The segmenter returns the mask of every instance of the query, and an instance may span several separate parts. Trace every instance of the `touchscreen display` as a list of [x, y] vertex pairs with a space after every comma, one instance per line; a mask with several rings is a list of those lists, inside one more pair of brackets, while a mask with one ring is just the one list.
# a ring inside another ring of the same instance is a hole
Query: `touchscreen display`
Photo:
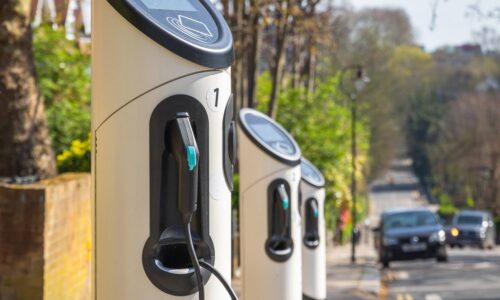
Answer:
[[306, 162], [302, 162], [301, 168], [302, 172], [302, 174], [305, 178], [309, 178], [316, 181], [322, 181], [322, 179], [318, 173], [308, 164]]
[[282, 135], [278, 130], [278, 129], [273, 126], [269, 124], [255, 124], [252, 126], [254, 130], [262, 139], [263, 140], [268, 143], [277, 142], [285, 142], [285, 141]]
[[155, 10], [163, 10], [184, 11], [188, 11], [193, 12], [197, 11], [195, 7], [187, 0], [140, 0], [148, 9]]

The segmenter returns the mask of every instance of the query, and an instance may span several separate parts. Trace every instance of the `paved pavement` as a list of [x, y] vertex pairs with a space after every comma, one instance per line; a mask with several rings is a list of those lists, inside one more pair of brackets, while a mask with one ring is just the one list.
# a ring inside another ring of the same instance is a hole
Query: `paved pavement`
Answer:
[[376, 255], [371, 244], [361, 244], [357, 249], [357, 264], [350, 264], [350, 246], [335, 247], [329, 246], [327, 249], [327, 299], [336, 300], [362, 300], [377, 299], [381, 285], [379, 268], [376, 262]]

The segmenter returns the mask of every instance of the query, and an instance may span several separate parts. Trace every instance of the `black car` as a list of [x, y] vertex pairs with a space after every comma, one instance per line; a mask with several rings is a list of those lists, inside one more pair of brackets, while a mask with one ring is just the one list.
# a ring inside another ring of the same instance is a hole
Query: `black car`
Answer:
[[496, 232], [493, 219], [490, 213], [482, 211], [464, 210], [456, 214], [448, 231], [448, 243], [451, 247], [476, 246], [485, 249], [492, 249], [495, 245]]
[[387, 211], [382, 214], [380, 225], [378, 229], [379, 233], [378, 238], [380, 261], [384, 267], [388, 267], [391, 261], [409, 260], [425, 258], [435, 258], [439, 262], [443, 262], [447, 261], [446, 243], [446, 233], [438, 221], [437, 217], [431, 210], [424, 208], [416, 209], [403, 209]]

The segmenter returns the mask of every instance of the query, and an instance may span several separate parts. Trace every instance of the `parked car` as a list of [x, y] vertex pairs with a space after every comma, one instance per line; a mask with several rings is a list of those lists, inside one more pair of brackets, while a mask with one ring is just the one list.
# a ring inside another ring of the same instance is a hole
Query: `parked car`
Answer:
[[446, 234], [438, 220], [437, 216], [430, 210], [426, 208], [419, 208], [417, 209], [402, 209], [386, 211], [382, 214], [380, 224], [378, 228], [379, 234], [379, 258], [384, 267], [389, 267], [391, 261], [409, 260], [425, 258], [435, 258], [439, 262], [443, 262], [447, 261], [446, 243]]
[[495, 245], [496, 229], [491, 214], [483, 211], [463, 210], [456, 214], [447, 233], [448, 239], [448, 244], [452, 247], [476, 246], [485, 249], [492, 249]]

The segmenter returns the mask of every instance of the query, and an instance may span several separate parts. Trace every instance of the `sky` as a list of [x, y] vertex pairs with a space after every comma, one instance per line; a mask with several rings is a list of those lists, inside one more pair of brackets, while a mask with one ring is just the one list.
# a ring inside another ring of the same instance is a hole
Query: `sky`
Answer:
[[500, 6], [500, 0], [440, 0], [437, 9], [437, 16], [434, 30], [430, 29], [432, 17], [432, 4], [437, 0], [349, 0], [356, 10], [369, 7], [391, 7], [404, 9], [408, 14], [415, 29], [416, 37], [417, 42], [427, 50], [431, 51], [442, 46], [449, 45], [458, 45], [473, 41], [472, 32], [480, 29], [485, 25], [493, 28], [500, 34], [500, 21], [478, 21], [477, 18], [467, 17], [468, 7], [471, 4], [478, 3], [483, 11], [489, 11], [491, 8]]

